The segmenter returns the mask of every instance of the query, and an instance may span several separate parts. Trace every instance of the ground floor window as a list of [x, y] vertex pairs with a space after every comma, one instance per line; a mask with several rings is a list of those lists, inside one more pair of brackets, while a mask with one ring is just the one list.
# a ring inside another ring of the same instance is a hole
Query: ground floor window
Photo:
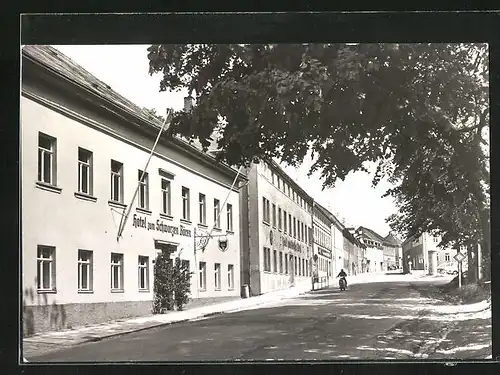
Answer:
[[271, 258], [270, 249], [265, 247], [264, 248], [264, 271], [269, 272], [271, 271]]
[[149, 290], [149, 257], [145, 256], [139, 256], [138, 259], [138, 270], [139, 290]]
[[294, 265], [295, 275], [298, 276], [298, 271], [299, 273], [298, 266], [298, 259], [295, 255], [294, 260]]
[[277, 251], [275, 250], [273, 250], [273, 272], [276, 273], [278, 272], [277, 263]]
[[221, 267], [220, 263], [215, 263], [214, 268], [214, 274], [215, 280], [214, 278], [215, 285], [215, 289], [217, 290], [221, 290]]
[[93, 258], [93, 252], [86, 250], [78, 250], [78, 291], [89, 291], [93, 290], [93, 266], [92, 262]]
[[52, 291], [56, 290], [56, 286], [55, 277], [56, 274], [55, 269], [55, 247], [39, 245], [37, 249], [37, 287], [39, 291]]
[[286, 254], [284, 254], [285, 268], [285, 274], [288, 274], [289, 272], [288, 259], [288, 255]]
[[228, 283], [228, 289], [234, 289], [234, 266], [231, 264], [229, 264], [228, 267], [227, 277]]
[[111, 290], [123, 290], [123, 254], [111, 253]]
[[202, 290], [206, 290], [206, 262], [199, 262], [199, 289]]
[[450, 254], [449, 253], [445, 253], [445, 261], [450, 261]]
[[308, 260], [305, 261], [306, 267], [306, 276], [309, 276], [309, 264]]
[[280, 250], [279, 255], [279, 273], [282, 274], [283, 272], [283, 254]]

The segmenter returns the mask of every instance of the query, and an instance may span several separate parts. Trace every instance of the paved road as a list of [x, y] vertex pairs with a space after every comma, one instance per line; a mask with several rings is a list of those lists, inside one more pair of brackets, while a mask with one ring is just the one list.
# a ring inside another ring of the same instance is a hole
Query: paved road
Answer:
[[[333, 289], [314, 292], [296, 298], [278, 302], [250, 310], [227, 314], [197, 321], [166, 326], [113, 338], [94, 343], [84, 344], [41, 356], [27, 359], [33, 362], [44, 361], [84, 362], [89, 361], [201, 361], [224, 360], [298, 360], [367, 359], [412, 359], [425, 343], [411, 339], [411, 331], [420, 330], [418, 317], [423, 314], [422, 300], [419, 293], [410, 288], [408, 282], [381, 282], [377, 283], [351, 285], [346, 293]], [[430, 326], [427, 333], [438, 335]]]

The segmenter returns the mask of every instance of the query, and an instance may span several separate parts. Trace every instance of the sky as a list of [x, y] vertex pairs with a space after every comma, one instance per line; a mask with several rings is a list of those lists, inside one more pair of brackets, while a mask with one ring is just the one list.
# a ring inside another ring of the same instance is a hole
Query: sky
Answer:
[[[150, 76], [148, 70], [147, 49], [149, 45], [54, 45], [54, 47], [70, 58], [99, 79], [108, 84], [112, 89], [141, 107], [154, 108], [158, 114], [163, 115], [168, 107], [178, 110], [182, 109], [185, 92], [159, 92], [159, 83], [162, 77], [158, 74]], [[306, 159], [299, 169], [283, 166], [284, 170], [310, 195], [322, 205], [333, 213], [348, 226], [364, 226], [373, 230], [383, 236], [387, 235], [390, 230], [384, 219], [398, 210], [390, 197], [381, 198], [382, 194], [391, 186], [386, 180], [382, 180], [376, 188], [372, 188], [371, 184], [372, 176], [364, 172], [354, 172], [349, 174], [344, 181], [337, 181], [335, 188], [322, 190], [322, 185], [319, 172], [307, 178], [307, 173], [311, 164], [310, 159]]]

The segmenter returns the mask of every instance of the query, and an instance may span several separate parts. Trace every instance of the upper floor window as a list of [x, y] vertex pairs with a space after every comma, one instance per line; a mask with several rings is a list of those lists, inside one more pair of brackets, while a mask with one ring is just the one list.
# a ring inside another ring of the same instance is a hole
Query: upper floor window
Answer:
[[220, 228], [220, 202], [218, 199], [214, 199], [214, 224], [215, 228]]
[[227, 204], [227, 230], [229, 231], [233, 231], [233, 213], [232, 206], [231, 204]]
[[270, 203], [268, 199], [264, 197], [263, 198], [262, 202], [263, 204], [263, 221], [267, 223], [271, 222], [270, 221]]
[[206, 224], [206, 197], [204, 194], [200, 193], [199, 196], [199, 223], [204, 224]]
[[170, 181], [163, 178], [161, 180], [162, 206], [162, 213], [163, 213], [167, 215], [171, 215], [171, 183]]
[[139, 186], [138, 199], [138, 207], [144, 209], [148, 209], [149, 207], [149, 182], [148, 173], [140, 170], [138, 170], [138, 182]]
[[284, 233], [287, 233], [288, 230], [287, 225], [287, 212], [285, 211], [283, 211], [283, 229]]
[[281, 230], [282, 230], [282, 211], [280, 207], [278, 207], [278, 229]]
[[274, 203], [272, 206], [272, 223], [273, 227], [276, 227], [276, 206]]
[[185, 187], [182, 187], [182, 210], [183, 214], [182, 218], [189, 221], [190, 219], [190, 204], [189, 189]]
[[78, 192], [86, 194], [92, 195], [92, 152], [82, 148], [78, 148]]
[[115, 160], [111, 160], [111, 200], [116, 202], [123, 203], [123, 164]]
[[54, 138], [42, 133], [39, 133], [38, 146], [38, 181], [53, 185], [55, 186], [57, 182], [56, 179], [56, 138]]

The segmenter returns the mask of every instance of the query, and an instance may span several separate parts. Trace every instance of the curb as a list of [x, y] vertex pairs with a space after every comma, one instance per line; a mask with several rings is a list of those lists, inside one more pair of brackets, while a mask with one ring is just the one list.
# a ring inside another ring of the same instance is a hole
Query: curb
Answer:
[[265, 304], [283, 300], [284, 299], [293, 298], [297, 296], [305, 294], [311, 291], [305, 291], [293, 296], [286, 296], [279, 298], [275, 300], [263, 301], [254, 305], [225, 310], [215, 311], [202, 314], [198, 316], [165, 322], [154, 323], [150, 325], [143, 327], [136, 328], [124, 331], [107, 334], [99, 335], [90, 335], [75, 342], [70, 346], [74, 346], [82, 344], [101, 341], [105, 339], [122, 336], [130, 333], [139, 332], [151, 329], [175, 324], [182, 323], [199, 320], [199, 319], [212, 317], [226, 313], [230, 313], [239, 311], [243, 311], [249, 307], [254, 307]]

